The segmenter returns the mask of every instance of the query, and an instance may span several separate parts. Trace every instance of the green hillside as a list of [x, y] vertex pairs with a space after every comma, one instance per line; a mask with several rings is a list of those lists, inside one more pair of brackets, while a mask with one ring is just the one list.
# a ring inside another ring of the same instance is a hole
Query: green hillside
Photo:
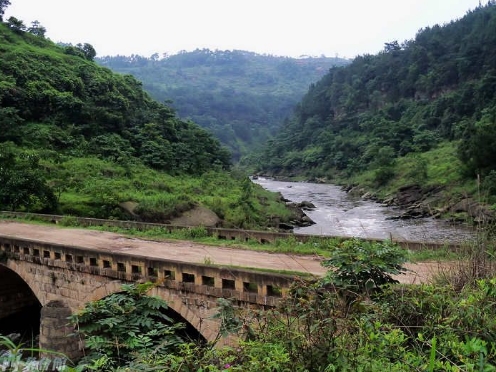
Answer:
[[319, 177], [350, 183], [360, 183], [385, 192], [413, 182], [425, 186], [453, 187], [461, 194], [474, 195], [478, 176], [484, 191], [494, 194], [496, 175], [496, 129], [496, 4], [492, 1], [469, 12], [463, 18], [448, 24], [421, 29], [414, 38], [401, 44], [395, 41], [386, 43], [384, 50], [376, 55], [364, 55], [356, 57], [349, 66], [332, 68], [321, 80], [312, 85], [297, 107], [295, 113], [260, 155], [252, 157], [252, 165], [262, 173]]
[[256, 149], [273, 135], [286, 117], [290, 115], [295, 105], [307, 90], [310, 84], [318, 80], [333, 66], [340, 66], [350, 62], [346, 59], [322, 57], [318, 58], [292, 58], [258, 54], [245, 51], [213, 51], [206, 49], [191, 51], [160, 58], [157, 53], [149, 58], [136, 55], [130, 56], [109, 56], [95, 59], [97, 62], [117, 72], [131, 74], [144, 83], [143, 87], [156, 99], [162, 102], [170, 101], [180, 117], [190, 119], [207, 129], [232, 151], [234, 161]]
[[216, 212], [226, 226], [247, 227], [263, 227], [268, 225], [274, 216], [282, 214], [284, 220], [289, 214], [275, 197], [253, 186], [248, 188], [243, 177], [234, 178], [227, 172], [230, 165], [230, 154], [217, 139], [193, 122], [179, 118], [171, 108], [154, 100], [142, 88], [142, 84], [131, 75], [117, 74], [92, 62], [95, 52], [91, 44], [59, 46], [44, 38], [44, 33], [27, 29], [20, 20], [10, 18], [4, 23], [0, 23], [0, 209], [49, 212], [106, 218], [135, 218], [159, 222], [164, 222], [197, 205], [205, 206]]

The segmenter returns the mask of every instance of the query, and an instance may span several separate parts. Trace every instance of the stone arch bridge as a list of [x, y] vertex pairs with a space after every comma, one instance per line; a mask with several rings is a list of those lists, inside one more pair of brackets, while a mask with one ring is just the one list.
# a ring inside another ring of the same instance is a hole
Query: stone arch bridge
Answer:
[[214, 340], [220, 328], [218, 322], [210, 317], [215, 313], [217, 297], [234, 299], [236, 306], [255, 308], [274, 307], [287, 292], [292, 280], [292, 276], [204, 264], [196, 264], [116, 252], [43, 242], [0, 235], [0, 320], [28, 306], [39, 303], [41, 307], [40, 348], [62, 352], [70, 358], [78, 358], [81, 354], [81, 347], [77, 339], [67, 340], [73, 330], [67, 324], [67, 316], [83, 308], [86, 303], [120, 291], [123, 283], [142, 281], [151, 281], [157, 283], [151, 294], [166, 300], [168, 305], [180, 318], [193, 327], [207, 340]]

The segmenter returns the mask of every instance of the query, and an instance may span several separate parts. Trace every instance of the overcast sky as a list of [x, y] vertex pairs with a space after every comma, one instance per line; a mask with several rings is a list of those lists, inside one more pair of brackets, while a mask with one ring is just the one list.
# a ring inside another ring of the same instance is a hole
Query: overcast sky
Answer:
[[197, 48], [228, 50], [245, 50], [257, 53], [296, 57], [303, 55], [319, 56], [324, 55], [350, 58], [367, 53], [374, 54], [382, 50], [385, 42], [412, 39], [420, 28], [445, 23], [462, 17], [479, 5], [479, 0], [141, 0], [137, 1], [121, 0], [10, 0], [11, 4], [6, 10], [4, 19], [14, 16], [29, 26], [33, 20], [38, 20], [47, 30], [46, 36], [55, 42], [78, 43], [90, 43], [95, 47], [98, 56], [139, 54], [148, 57], [156, 52], [174, 54], [181, 50], [191, 51]]

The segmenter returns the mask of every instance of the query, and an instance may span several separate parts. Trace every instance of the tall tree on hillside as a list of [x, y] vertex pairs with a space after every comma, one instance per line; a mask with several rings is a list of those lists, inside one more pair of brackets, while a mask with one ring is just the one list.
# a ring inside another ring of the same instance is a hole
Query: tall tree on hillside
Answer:
[[0, 22], [3, 22], [3, 16], [5, 12], [5, 9], [11, 4], [9, 0], [0, 0]]
[[97, 53], [96, 52], [96, 51], [92, 45], [88, 43], [84, 43], [83, 45], [79, 43], [79, 44], [75, 45], [82, 50], [84, 54], [86, 59], [90, 61], [93, 61]]
[[18, 153], [14, 144], [3, 142], [0, 151], [0, 208], [3, 210], [22, 210], [30, 212], [54, 212], [57, 208], [58, 201], [53, 191], [47, 184], [37, 156], [29, 153]]
[[7, 23], [9, 27], [9, 28], [18, 33], [20, 33], [26, 31], [26, 26], [25, 26], [23, 21], [12, 16], [8, 19]]
[[39, 21], [36, 20], [31, 23], [31, 27], [28, 28], [27, 31], [37, 36], [44, 37], [45, 37], [46, 29], [46, 28], [41, 25]]

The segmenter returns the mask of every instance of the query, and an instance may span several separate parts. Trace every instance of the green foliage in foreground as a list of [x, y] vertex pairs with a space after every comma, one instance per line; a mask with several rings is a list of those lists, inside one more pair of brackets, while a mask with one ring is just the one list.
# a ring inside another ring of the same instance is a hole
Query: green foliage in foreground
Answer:
[[330, 257], [323, 262], [323, 266], [329, 268], [324, 283], [331, 283], [352, 292], [368, 292], [372, 289], [379, 288], [387, 284], [397, 283], [391, 275], [405, 274], [403, 266], [407, 259], [407, 252], [401, 249], [396, 245], [388, 241], [381, 243], [369, 242], [356, 239], [351, 239], [344, 242], [333, 251]]
[[135, 358], [135, 353], [168, 354], [176, 352], [180, 344], [185, 342], [177, 335], [177, 331], [183, 328], [183, 324], [174, 324], [172, 319], [165, 315], [167, 304], [161, 299], [146, 295], [147, 291], [154, 285], [150, 283], [140, 284], [122, 285], [122, 293], [116, 293], [97, 301], [86, 304], [84, 309], [71, 317], [70, 322], [75, 325], [76, 334], [83, 339], [89, 352], [80, 363], [101, 370], [111, 370], [118, 366], [127, 365]]
[[[7, 336], [0, 335], [0, 371], [26, 371], [41, 372], [54, 370], [62, 372], [81, 372], [85, 367], [79, 367], [73, 368], [69, 366], [70, 361], [61, 353], [30, 347], [26, 347], [22, 344], [17, 344]], [[40, 358], [38, 353], [42, 353], [46, 356]]]
[[[169, 340], [178, 340], [172, 333], [162, 338], [162, 343], [152, 337], [144, 343], [142, 339], [155, 326], [158, 331], [176, 326], [163, 325], [160, 310], [166, 308], [165, 302], [144, 293], [152, 284], [129, 285], [124, 287], [122, 292], [100, 301], [88, 304], [82, 313], [72, 318], [81, 320], [85, 317], [88, 327], [80, 328], [80, 335], [86, 337], [88, 350], [107, 350], [96, 359], [82, 361], [75, 369], [79, 371], [130, 371], [227, 372], [231, 371], [250, 372], [302, 372], [361, 371], [365, 372], [456, 371], [490, 372], [496, 369], [496, 279], [477, 279], [458, 289], [451, 285], [430, 284], [418, 285], [395, 285], [389, 275], [402, 270], [401, 252], [387, 243], [374, 246], [392, 255], [380, 254], [358, 270], [352, 267], [359, 249], [359, 242], [349, 242], [355, 247], [347, 255], [344, 251], [331, 270], [362, 274], [348, 279], [345, 286], [339, 276], [330, 275], [322, 281], [309, 281], [296, 278], [288, 296], [282, 299], [276, 308], [267, 310], [248, 310], [233, 307], [227, 300], [221, 298], [216, 316], [221, 322], [221, 337], [232, 333], [240, 339], [235, 345], [224, 347], [186, 342], [178, 344]], [[379, 286], [373, 291], [359, 284], [373, 279], [378, 274], [387, 284]], [[132, 351], [116, 354], [118, 346], [131, 346]], [[350, 302], [350, 284], [353, 285], [354, 296]], [[163, 343], [172, 347], [161, 353]], [[364, 252], [373, 253], [365, 247]]]

